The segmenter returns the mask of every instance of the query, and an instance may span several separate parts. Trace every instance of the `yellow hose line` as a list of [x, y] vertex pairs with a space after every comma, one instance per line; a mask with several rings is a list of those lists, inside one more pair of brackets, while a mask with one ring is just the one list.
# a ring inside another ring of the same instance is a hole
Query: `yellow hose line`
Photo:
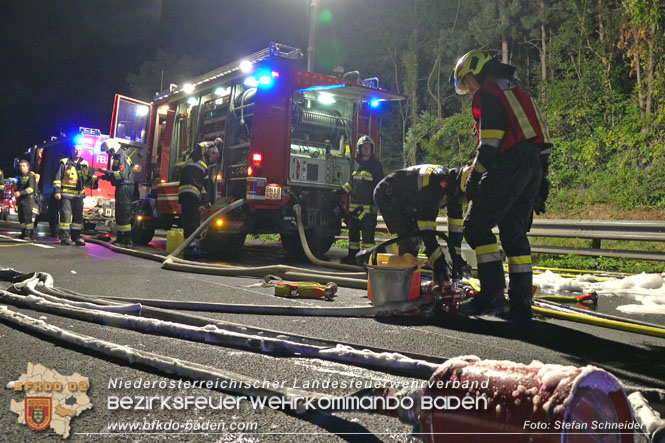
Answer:
[[572, 296], [550, 295], [535, 295], [534, 298], [537, 299], [547, 300], [557, 302], [578, 302], [579, 300], [576, 296]]
[[665, 328], [657, 328], [633, 324], [612, 320], [572, 313], [564, 312], [533, 306], [533, 312], [549, 317], [581, 323], [608, 328], [658, 337], [665, 338]]

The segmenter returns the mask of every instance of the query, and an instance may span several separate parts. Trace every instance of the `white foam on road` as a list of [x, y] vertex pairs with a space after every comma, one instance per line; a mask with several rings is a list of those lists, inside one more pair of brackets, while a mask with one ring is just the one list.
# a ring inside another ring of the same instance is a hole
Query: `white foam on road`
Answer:
[[571, 278], [563, 277], [550, 271], [547, 271], [539, 275], [534, 275], [534, 284], [542, 291], [555, 293], [566, 292], [573, 292], [586, 293], [594, 291], [603, 296], [619, 296], [630, 297], [639, 303], [618, 306], [617, 310], [628, 313], [639, 314], [658, 314], [665, 315], [665, 281], [662, 274], [641, 274], [619, 278], [610, 278], [600, 282], [592, 275], [586, 274]]

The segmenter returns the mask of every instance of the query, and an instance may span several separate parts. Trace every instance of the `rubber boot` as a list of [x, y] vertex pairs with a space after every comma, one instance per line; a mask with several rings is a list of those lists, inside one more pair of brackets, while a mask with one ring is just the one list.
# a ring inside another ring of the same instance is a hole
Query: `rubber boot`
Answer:
[[344, 257], [340, 259], [340, 263], [355, 265], [356, 263], [355, 258], [356, 260], [356, 255], [359, 251], [359, 249], [349, 249], [348, 252], [347, 256]]
[[465, 304], [460, 307], [460, 313], [468, 315], [502, 314], [508, 311], [508, 303], [505, 298], [504, 294], [505, 282], [503, 267], [501, 261], [494, 261], [487, 263], [478, 263], [478, 276], [480, 281], [481, 291], [470, 303]]
[[120, 231], [118, 231], [116, 240], [112, 241], [111, 244], [119, 246], [121, 246], [121, 244], [124, 240], [124, 232]]
[[511, 273], [509, 276], [509, 290], [508, 290], [510, 310], [507, 316], [508, 320], [515, 322], [529, 322], [532, 318], [532, 299], [533, 289], [532, 285], [533, 277], [529, 271], [524, 273]]
[[72, 239], [74, 244], [78, 246], [85, 246], [85, 241], [81, 238], [80, 237], [81, 234], [80, 231], [72, 231]]
[[26, 230], [24, 227], [21, 232], [21, 233], [18, 238], [21, 239], [25, 239], [27, 238], [26, 234]]
[[69, 234], [67, 231], [61, 230], [59, 232], [59, 237], [61, 241], [61, 245], [67, 246], [71, 246], [74, 244], [69, 238]]
[[27, 228], [26, 231], [26, 239], [29, 240], [34, 240], [35, 236], [35, 231], [32, 229]]
[[121, 233], [123, 234], [122, 239], [120, 243], [120, 246], [126, 248], [133, 248], [132, 234], [128, 231]]

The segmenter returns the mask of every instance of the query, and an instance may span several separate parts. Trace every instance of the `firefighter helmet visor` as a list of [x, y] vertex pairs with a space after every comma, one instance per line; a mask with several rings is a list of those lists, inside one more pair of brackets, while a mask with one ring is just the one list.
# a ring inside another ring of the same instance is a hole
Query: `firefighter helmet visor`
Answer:
[[479, 50], [472, 50], [461, 57], [458, 61], [450, 77], [450, 82], [454, 84], [457, 94], [462, 95], [467, 94], [469, 90], [468, 86], [464, 83], [464, 78], [469, 74], [477, 75], [480, 74], [483, 68], [492, 58], [489, 54]]

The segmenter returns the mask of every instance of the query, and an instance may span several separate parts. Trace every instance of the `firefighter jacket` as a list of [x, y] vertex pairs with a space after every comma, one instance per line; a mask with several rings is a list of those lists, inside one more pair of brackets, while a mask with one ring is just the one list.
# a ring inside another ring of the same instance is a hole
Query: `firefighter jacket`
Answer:
[[61, 193], [63, 198], [83, 198], [85, 195], [84, 186], [93, 187], [97, 184], [97, 177], [91, 174], [88, 162], [82, 159], [76, 162], [70, 158], [61, 159], [53, 182], [54, 190], [54, 194]]
[[5, 187], [4, 180], [4, 174], [2, 170], [0, 170], [0, 191], [4, 191]]
[[34, 198], [36, 195], [38, 183], [38, 175], [33, 172], [34, 171], [29, 171], [28, 174], [23, 175], [19, 175], [17, 184], [16, 185], [16, 189], [20, 194], [19, 200], [20, 198], [21, 200], [26, 197]]
[[112, 155], [111, 160], [111, 171], [106, 174], [110, 179], [112, 185], [117, 186], [120, 184], [133, 184], [132, 169], [132, 161], [130, 157], [123, 152], [117, 152]]
[[[374, 190], [379, 181], [384, 177], [383, 165], [372, 154], [367, 161], [358, 160], [354, 166], [351, 183], [347, 183], [341, 188], [346, 192], [351, 194], [350, 203], [350, 211], [358, 214], [371, 213], [377, 213], [376, 208], [374, 204], [373, 195]], [[357, 218], [361, 218], [357, 214]]]
[[[540, 111], [532, 96], [528, 93], [512, 78], [488, 78], [474, 96], [472, 110], [476, 125], [477, 147], [492, 147], [498, 155], [518, 144], [527, 141], [540, 146], [542, 151], [548, 151], [552, 145], [549, 131]], [[482, 165], [480, 172], [489, 165]]]
[[461, 246], [463, 234], [463, 207], [459, 200], [463, 194], [459, 185], [460, 171], [456, 168], [449, 169], [439, 165], [425, 164], [413, 166], [393, 172], [394, 177], [392, 184], [393, 188], [404, 187], [402, 193], [413, 197], [404, 205], [418, 205], [418, 218], [417, 222], [419, 231], [436, 230], [436, 219], [440, 208], [446, 207], [447, 213], [449, 238], [458, 255], [461, 255]]
[[203, 160], [195, 161], [191, 159], [182, 169], [178, 193], [179, 197], [186, 195], [191, 195], [198, 199], [199, 202], [203, 202], [207, 201], [206, 181], [208, 174], [208, 166]]

